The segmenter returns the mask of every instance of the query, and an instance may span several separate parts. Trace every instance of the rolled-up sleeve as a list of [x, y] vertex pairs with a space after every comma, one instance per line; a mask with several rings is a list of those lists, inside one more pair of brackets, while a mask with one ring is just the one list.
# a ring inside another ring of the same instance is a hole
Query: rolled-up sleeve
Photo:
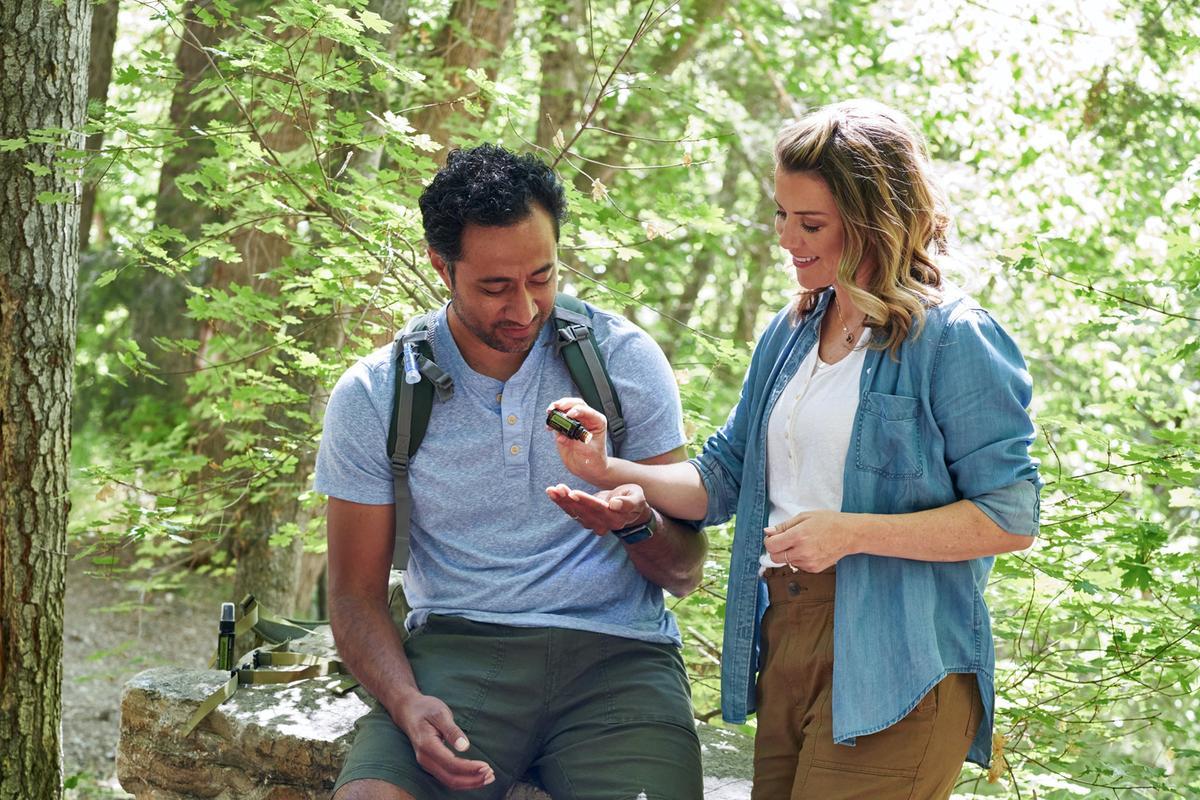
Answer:
[[1020, 351], [1004, 330], [981, 308], [969, 308], [955, 314], [943, 332], [935, 358], [930, 395], [931, 410], [944, 439], [946, 463], [958, 495], [973, 502], [1006, 532], [1027, 536], [1038, 535], [1040, 481], [1037, 462], [1028, 453], [1036, 431], [1027, 411], [1032, 395], [1032, 381]]
[[720, 524], [731, 518], [735, 513], [740, 484], [739, 476], [730, 473], [716, 457], [712, 456], [706, 444], [705, 450], [700, 456], [688, 459], [698, 472], [706, 490], [708, 502], [705, 518], [699, 523], [704, 527]]
[[[1000, 527], [1010, 533], [1028, 536], [1036, 536], [1039, 530], [1040, 512], [1039, 497], [1040, 483], [1036, 481], [1022, 480], [1007, 486], [973, 497], [969, 499]], [[1032, 509], [1032, 520], [1030, 520], [1030, 509]]]

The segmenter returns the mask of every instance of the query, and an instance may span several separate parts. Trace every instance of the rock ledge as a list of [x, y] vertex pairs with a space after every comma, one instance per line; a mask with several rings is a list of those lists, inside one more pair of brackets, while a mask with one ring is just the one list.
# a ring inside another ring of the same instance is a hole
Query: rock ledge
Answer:
[[[227, 675], [221, 671], [157, 667], [138, 674], [124, 686], [116, 770], [122, 787], [140, 800], [323, 800], [328, 797], [353, 737], [354, 724], [369, 708], [355, 692], [339, 697], [330, 690], [336, 679], [318, 678], [280, 686], [245, 686], [212, 713], [186, 738], [180, 733], [199, 702], [224, 683]], [[744, 800], [749, 797], [753, 743], [742, 734], [698, 723], [703, 748], [706, 800]], [[332, 638], [326, 626], [291, 644], [294, 651], [333, 656]], [[509, 791], [506, 800], [549, 800], [548, 794], [529, 784], [520, 784]]]

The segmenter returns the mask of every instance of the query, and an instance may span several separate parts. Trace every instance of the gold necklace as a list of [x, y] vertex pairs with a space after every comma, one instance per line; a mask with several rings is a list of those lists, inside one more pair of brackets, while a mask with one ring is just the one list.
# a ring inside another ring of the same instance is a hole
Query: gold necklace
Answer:
[[854, 345], [854, 338], [852, 334], [845, 324], [840, 308], [840, 304], [836, 291], [834, 298], [835, 310], [844, 335], [844, 345], [848, 348], [853, 349]]

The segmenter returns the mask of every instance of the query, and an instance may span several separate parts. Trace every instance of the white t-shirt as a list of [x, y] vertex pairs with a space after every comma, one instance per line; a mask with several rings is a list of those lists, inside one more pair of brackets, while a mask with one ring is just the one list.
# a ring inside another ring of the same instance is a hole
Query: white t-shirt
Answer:
[[[806, 511], [823, 510], [841, 511], [844, 467], [859, 399], [860, 379], [871, 329], [866, 327], [853, 351], [836, 363], [828, 364], [819, 358], [819, 343], [814, 345], [776, 402], [768, 422], [767, 461], [769, 524], [773, 526]], [[781, 566], [765, 552], [759, 557], [764, 568]]]

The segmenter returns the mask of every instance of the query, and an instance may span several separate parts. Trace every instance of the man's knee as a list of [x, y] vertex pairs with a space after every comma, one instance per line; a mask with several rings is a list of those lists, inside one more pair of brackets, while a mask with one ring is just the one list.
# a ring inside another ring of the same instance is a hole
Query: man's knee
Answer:
[[398, 787], [385, 781], [370, 779], [362, 779], [349, 782], [336, 791], [331, 800], [416, 800], [413, 796]]

